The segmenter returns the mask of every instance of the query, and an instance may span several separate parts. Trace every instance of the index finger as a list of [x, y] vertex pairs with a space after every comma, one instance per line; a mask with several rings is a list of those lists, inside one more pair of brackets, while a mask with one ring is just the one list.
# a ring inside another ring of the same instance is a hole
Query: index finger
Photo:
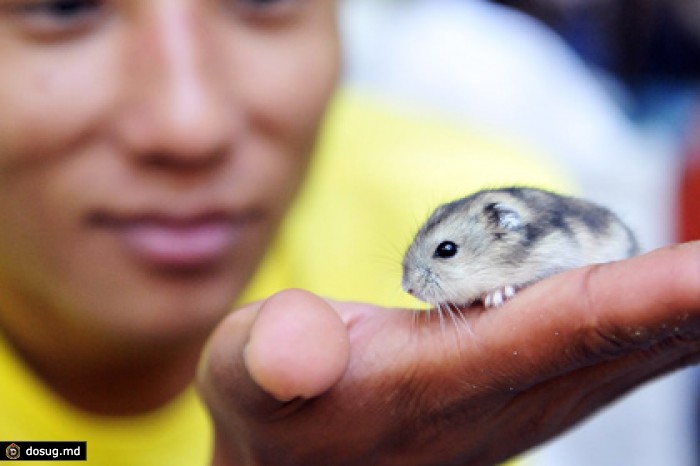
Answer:
[[516, 380], [527, 381], [532, 384], [610, 359], [615, 359], [672, 338], [679, 345], [693, 342], [700, 334], [700, 242], [662, 248], [642, 256], [618, 262], [591, 266], [563, 273], [525, 289], [503, 307], [483, 313], [476, 321], [475, 333], [486, 363], [498, 361], [499, 369]]

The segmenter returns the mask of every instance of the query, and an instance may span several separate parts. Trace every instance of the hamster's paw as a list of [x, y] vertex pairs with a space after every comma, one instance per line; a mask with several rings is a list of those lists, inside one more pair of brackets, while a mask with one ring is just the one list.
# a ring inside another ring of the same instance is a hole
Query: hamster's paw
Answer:
[[499, 307], [514, 296], [517, 290], [515, 286], [508, 285], [503, 287], [496, 289], [488, 293], [484, 296], [483, 301], [485, 308], [492, 308]]

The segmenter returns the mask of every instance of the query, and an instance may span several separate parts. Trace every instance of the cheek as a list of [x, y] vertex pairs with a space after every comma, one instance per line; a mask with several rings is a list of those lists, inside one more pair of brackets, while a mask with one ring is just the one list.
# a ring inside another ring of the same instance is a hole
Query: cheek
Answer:
[[104, 77], [97, 71], [106, 72], [104, 58], [77, 59], [83, 53], [92, 56], [88, 50], [68, 50], [57, 54], [28, 53], [14, 62], [14, 66], [5, 66], [4, 59], [0, 57], [0, 103], [0, 170], [0, 249], [3, 259], [3, 269], [28, 272], [40, 261], [59, 255], [64, 248], [56, 248], [57, 243], [70, 246], [75, 242], [70, 240], [75, 228], [73, 223], [77, 206], [72, 203], [64, 188], [81, 173], [74, 168], [80, 165], [74, 154], [94, 136], [98, 115], [107, 95]]
[[[267, 69], [260, 72], [261, 76], [269, 77], [269, 81], [261, 83], [256, 89], [258, 107], [260, 111], [261, 122], [271, 130], [278, 130], [285, 133], [295, 148], [307, 148], [311, 139], [314, 135], [336, 81], [338, 72], [337, 55], [335, 47], [327, 42], [315, 41], [297, 46], [303, 51], [297, 59], [291, 56], [280, 55], [277, 59], [263, 64]], [[282, 70], [287, 78], [282, 80], [273, 77]]]
[[[322, 33], [307, 33], [281, 41], [274, 47], [269, 44], [245, 47], [249, 51], [261, 50], [260, 54], [243, 58], [237, 63], [245, 63], [246, 73], [241, 73], [240, 68], [227, 70], [239, 83], [238, 93], [245, 101], [246, 117], [254, 136], [249, 142], [256, 147], [248, 153], [255, 154], [258, 170], [248, 173], [262, 173], [259, 181], [270, 187], [294, 189], [305, 171], [325, 109], [336, 85], [339, 72], [339, 47], [334, 28]], [[288, 192], [279, 195], [289, 196]]]
[[56, 50], [49, 48], [44, 50], [14, 43], [9, 38], [4, 45], [0, 45], [0, 120], [0, 167], [19, 164], [41, 158], [46, 158], [76, 145], [89, 134], [111, 92], [109, 85], [114, 80], [107, 79], [113, 71], [112, 55], [101, 37], [92, 42], [69, 46]]

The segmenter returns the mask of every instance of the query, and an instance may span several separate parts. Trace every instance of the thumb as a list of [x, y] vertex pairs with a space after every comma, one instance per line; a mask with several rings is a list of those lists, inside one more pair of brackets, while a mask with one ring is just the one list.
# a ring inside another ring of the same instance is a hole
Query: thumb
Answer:
[[267, 419], [281, 415], [291, 400], [308, 399], [321, 395], [338, 382], [345, 372], [349, 361], [350, 345], [346, 326], [336, 311], [329, 303], [315, 295], [301, 290], [287, 290], [231, 314], [221, 323], [210, 339], [201, 359], [198, 377], [200, 390], [214, 417], [221, 419], [237, 415], [250, 418]]

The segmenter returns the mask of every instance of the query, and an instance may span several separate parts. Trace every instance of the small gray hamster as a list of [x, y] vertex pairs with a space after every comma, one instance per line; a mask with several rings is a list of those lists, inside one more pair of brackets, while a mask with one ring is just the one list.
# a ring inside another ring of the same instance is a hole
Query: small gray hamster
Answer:
[[480, 300], [487, 307], [498, 307], [516, 294], [517, 290], [562, 271], [594, 263], [602, 263], [623, 259], [638, 254], [639, 248], [635, 235], [619, 218], [608, 209], [584, 200], [533, 188], [508, 187], [480, 191], [467, 197], [443, 205], [437, 208], [420, 229], [404, 257], [402, 287], [409, 293], [433, 306], [452, 305], [467, 306]]

